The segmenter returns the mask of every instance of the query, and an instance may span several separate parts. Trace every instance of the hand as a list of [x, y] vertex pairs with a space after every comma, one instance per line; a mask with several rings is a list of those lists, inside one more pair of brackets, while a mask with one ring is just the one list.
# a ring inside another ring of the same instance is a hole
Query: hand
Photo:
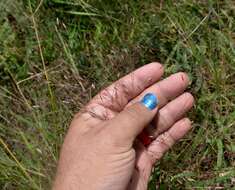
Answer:
[[[58, 165], [58, 169], [53, 189], [56, 190], [104, 190], [146, 190], [153, 165], [160, 159], [167, 150], [187, 133], [191, 127], [191, 123], [189, 119], [183, 117], [193, 105], [194, 99], [190, 93], [183, 93], [189, 82], [188, 76], [184, 73], [176, 73], [163, 80], [159, 81], [163, 73], [163, 67], [158, 63], [151, 63], [140, 68], [111, 85], [94, 97], [83, 110], [74, 117], [69, 130], [67, 134], [62, 148]], [[150, 109], [140, 102], [146, 93], [152, 93], [156, 95], [159, 103], [157, 107]], [[152, 121], [152, 127], [148, 127], [148, 132], [154, 138], [150, 145], [145, 146], [139, 141], [137, 137], [145, 127], [149, 125]]]

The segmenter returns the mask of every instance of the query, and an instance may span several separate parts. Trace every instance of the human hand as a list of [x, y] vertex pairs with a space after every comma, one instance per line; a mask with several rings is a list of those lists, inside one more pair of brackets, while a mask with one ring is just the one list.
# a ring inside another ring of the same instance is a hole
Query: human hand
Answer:
[[[183, 116], [193, 107], [194, 99], [190, 93], [183, 93], [187, 87], [189, 82], [188, 76], [184, 73], [176, 73], [163, 80], [159, 81], [163, 73], [163, 66], [157, 63], [151, 63], [140, 68], [117, 81], [94, 97], [83, 110], [78, 113], [74, 118], [65, 139], [61, 152], [53, 190], [72, 190], [76, 189], [83, 190], [146, 190], [152, 167], [175, 142], [183, 137], [191, 128], [191, 121]], [[157, 106], [152, 109], [148, 109], [141, 101], [148, 92], [156, 95], [159, 102]], [[152, 136], [153, 140], [148, 146], [144, 146], [137, 137], [150, 122], [152, 127], [147, 127], [148, 133]]]

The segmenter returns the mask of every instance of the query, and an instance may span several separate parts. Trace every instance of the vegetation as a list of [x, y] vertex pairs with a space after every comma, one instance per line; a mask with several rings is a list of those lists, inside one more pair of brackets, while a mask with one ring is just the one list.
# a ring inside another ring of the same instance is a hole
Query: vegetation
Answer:
[[72, 116], [94, 95], [103, 87], [132, 70], [151, 61], [158, 61], [164, 64], [166, 76], [177, 71], [185, 71], [189, 73], [192, 82], [189, 90], [193, 93], [196, 99], [196, 104], [189, 117], [195, 122], [192, 132], [165, 155], [161, 162], [156, 164], [152, 179], [149, 185], [150, 190], [159, 189], [163, 190], [172, 189], [235, 189], [235, 33], [235, 5], [233, 0], [176, 0], [147, 0], [143, 1], [129, 0], [112, 1], [108, 0], [17, 0], [0, 0], [0, 7], [0, 181], [0, 189], [7, 190], [49, 189], [52, 182], [60, 147]]

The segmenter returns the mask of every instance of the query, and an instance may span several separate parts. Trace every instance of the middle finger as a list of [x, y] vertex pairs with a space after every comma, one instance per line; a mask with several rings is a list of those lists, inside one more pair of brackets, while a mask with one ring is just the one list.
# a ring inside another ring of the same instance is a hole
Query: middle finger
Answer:
[[183, 93], [184, 91], [187, 87], [189, 83], [189, 79], [186, 73], [182, 72], [178, 72], [180, 73], [173, 74], [165, 79], [161, 81], [156, 83], [143, 91], [142, 93], [127, 104], [127, 107], [141, 100], [145, 94], [149, 93], [153, 93], [156, 94], [159, 101], [159, 108], [163, 107], [165, 105], [171, 100]]

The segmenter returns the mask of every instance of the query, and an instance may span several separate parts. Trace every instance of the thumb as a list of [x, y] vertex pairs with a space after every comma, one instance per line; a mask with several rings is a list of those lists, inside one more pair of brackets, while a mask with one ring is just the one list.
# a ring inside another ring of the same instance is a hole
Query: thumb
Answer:
[[110, 120], [112, 127], [110, 127], [112, 135], [115, 138], [119, 141], [124, 141], [128, 140], [132, 143], [134, 140], [138, 135], [153, 119], [156, 114], [158, 109], [157, 104], [158, 106], [158, 101], [157, 96], [151, 93], [149, 93], [145, 95], [141, 101], [132, 105], [118, 114], [114, 119]]

